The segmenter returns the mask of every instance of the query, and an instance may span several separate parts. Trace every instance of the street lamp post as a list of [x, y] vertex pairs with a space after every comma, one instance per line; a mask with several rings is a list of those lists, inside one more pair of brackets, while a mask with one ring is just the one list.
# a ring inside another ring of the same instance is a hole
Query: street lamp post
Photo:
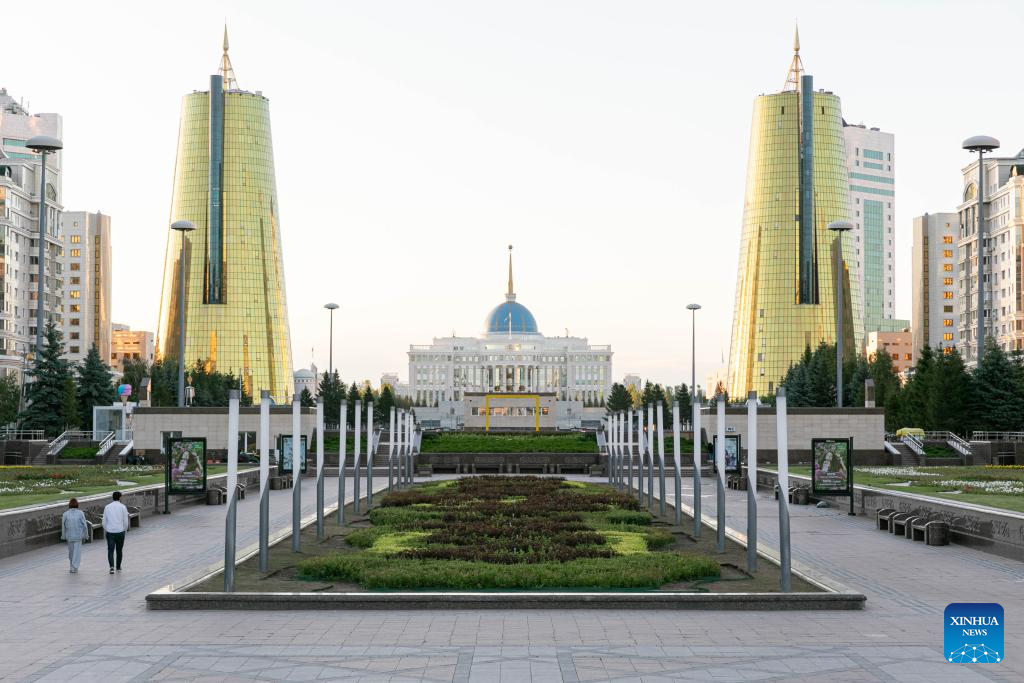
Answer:
[[976, 362], [980, 364], [984, 349], [985, 328], [984, 275], [985, 269], [984, 264], [985, 246], [984, 242], [985, 230], [984, 200], [985, 192], [985, 183], [983, 159], [985, 153], [1000, 148], [999, 140], [989, 136], [974, 136], [963, 141], [962, 145], [963, 149], [978, 153], [977, 227], [977, 246], [976, 250], [977, 262], [977, 321], [976, 344]]
[[185, 243], [187, 234], [195, 229], [195, 225], [189, 220], [180, 220], [172, 223], [171, 228], [179, 232], [181, 245], [179, 263], [179, 334], [178, 367], [178, 407], [182, 409], [185, 405], [185, 383], [184, 379], [185, 357], [185, 312], [186, 306], [185, 283]]
[[330, 321], [329, 344], [329, 376], [333, 375], [333, 311], [339, 308], [338, 304], [332, 302], [324, 305], [324, 308], [330, 310]]
[[843, 404], [843, 363], [844, 357], [843, 322], [844, 318], [843, 309], [845, 295], [844, 288], [844, 262], [842, 250], [842, 234], [852, 229], [853, 225], [848, 221], [840, 220], [829, 223], [828, 229], [836, 234], [834, 243], [836, 252], [835, 266], [836, 270], [836, 285], [835, 289], [836, 309], [836, 404], [840, 409]]
[[40, 363], [42, 359], [44, 325], [45, 313], [45, 272], [47, 203], [46, 184], [46, 167], [47, 155], [61, 150], [63, 146], [61, 140], [50, 136], [41, 135], [30, 138], [26, 143], [26, 147], [35, 151], [41, 155], [41, 163], [39, 209], [39, 236], [37, 248], [37, 273], [36, 348], [36, 364]]

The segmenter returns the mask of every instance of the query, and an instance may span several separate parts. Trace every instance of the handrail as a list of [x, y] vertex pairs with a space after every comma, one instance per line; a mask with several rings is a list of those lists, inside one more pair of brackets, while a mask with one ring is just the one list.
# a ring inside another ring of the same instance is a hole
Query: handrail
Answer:
[[1010, 432], [988, 431], [974, 431], [972, 434], [972, 440], [977, 441], [1024, 441], [1024, 432]]
[[49, 443], [48, 447], [47, 454], [52, 456], [57, 454], [66, 446], [70, 439], [70, 430], [62, 433], [55, 439]]
[[115, 432], [111, 431], [100, 441], [97, 452], [97, 457], [102, 457], [115, 445]]
[[910, 449], [918, 455], [923, 457], [925, 454], [923, 444], [919, 438], [913, 435], [907, 434], [902, 437], [902, 442], [907, 445]]
[[44, 430], [32, 430], [10, 429], [6, 429], [0, 432], [0, 441], [15, 440], [45, 440], [45, 435]]

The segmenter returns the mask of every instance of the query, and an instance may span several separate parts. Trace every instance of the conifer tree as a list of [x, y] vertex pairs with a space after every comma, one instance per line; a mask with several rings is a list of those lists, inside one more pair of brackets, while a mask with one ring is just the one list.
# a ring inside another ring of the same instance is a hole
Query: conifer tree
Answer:
[[48, 322], [44, 331], [45, 344], [35, 367], [28, 371], [33, 381], [27, 385], [27, 405], [20, 417], [23, 428], [43, 430], [48, 437], [55, 437], [64, 431], [65, 420], [64, 416], [65, 412], [66, 381], [70, 376], [68, 364], [62, 357], [63, 349], [62, 335], [53, 322]]
[[[117, 398], [116, 391], [113, 385], [110, 370], [100, 357], [98, 349], [94, 343], [90, 349], [83, 363], [78, 369], [77, 413], [84, 429], [91, 430], [93, 426], [93, 408], [97, 406], [110, 406]], [[133, 395], [138, 393], [139, 385], [132, 385]]]

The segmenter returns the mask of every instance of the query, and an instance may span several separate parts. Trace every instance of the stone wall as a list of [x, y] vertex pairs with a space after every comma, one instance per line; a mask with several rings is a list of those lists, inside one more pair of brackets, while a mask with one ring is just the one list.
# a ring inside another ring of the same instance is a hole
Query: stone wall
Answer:
[[[228, 409], [224, 407], [218, 408], [151, 408], [139, 407], [133, 411], [132, 424], [135, 454], [151, 458], [160, 454], [163, 442], [162, 433], [180, 431], [184, 437], [206, 438], [208, 451], [216, 454], [227, 450], [227, 436]], [[270, 430], [271, 448], [276, 448], [278, 435], [292, 435], [292, 406], [272, 406], [270, 410]], [[239, 415], [239, 432], [259, 432], [259, 407], [241, 407]], [[316, 423], [315, 409], [307, 408], [300, 411], [300, 430], [307, 438], [307, 443], [311, 443]]]

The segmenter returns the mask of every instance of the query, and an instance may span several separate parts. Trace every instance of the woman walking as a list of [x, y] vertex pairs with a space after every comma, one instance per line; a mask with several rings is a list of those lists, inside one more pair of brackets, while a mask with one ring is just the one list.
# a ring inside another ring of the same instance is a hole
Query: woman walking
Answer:
[[71, 498], [69, 502], [69, 509], [63, 513], [61, 539], [66, 541], [68, 545], [68, 553], [70, 564], [70, 573], [77, 573], [80, 564], [82, 543], [88, 532], [86, 521], [84, 514], [80, 509], [76, 498]]

